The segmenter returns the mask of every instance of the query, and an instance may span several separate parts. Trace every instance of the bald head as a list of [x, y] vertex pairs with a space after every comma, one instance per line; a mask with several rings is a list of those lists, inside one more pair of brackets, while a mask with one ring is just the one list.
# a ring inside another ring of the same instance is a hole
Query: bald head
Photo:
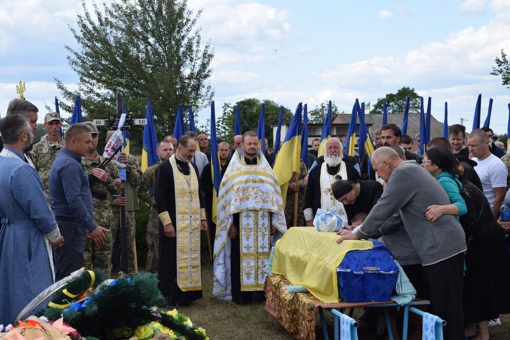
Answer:
[[375, 150], [374, 154], [372, 156], [372, 161], [380, 162], [383, 161], [387, 161], [391, 162], [400, 160], [400, 158], [397, 152], [390, 147], [383, 146]]
[[372, 156], [372, 168], [377, 172], [378, 176], [386, 182], [388, 182], [389, 179], [393, 170], [399, 166], [403, 161], [399, 156], [397, 152], [393, 148], [383, 146], [375, 150], [374, 154]]

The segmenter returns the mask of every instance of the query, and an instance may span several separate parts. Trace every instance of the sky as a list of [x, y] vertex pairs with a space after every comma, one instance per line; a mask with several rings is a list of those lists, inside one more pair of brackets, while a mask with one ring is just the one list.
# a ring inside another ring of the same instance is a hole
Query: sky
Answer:
[[[509, 115], [510, 89], [502, 85], [501, 76], [489, 75], [502, 51], [510, 53], [510, 1], [504, 0], [377, 1], [314, 0], [270, 0], [249, 1], [237, 0], [188, 0], [188, 7], [195, 12], [203, 10], [197, 24], [202, 27], [202, 40], [210, 42], [216, 53], [211, 66], [214, 71], [210, 82], [215, 91], [214, 98], [218, 116], [223, 103], [233, 103], [248, 98], [269, 99], [294, 111], [298, 103], [308, 104], [309, 111], [327, 100], [333, 100], [340, 110], [349, 113], [356, 99], [374, 104], [377, 100], [406, 86], [412, 88], [421, 96], [432, 99], [432, 116], [443, 122], [445, 102], [448, 102], [448, 124], [458, 124], [462, 121], [470, 132], [477, 96], [482, 93], [481, 125], [485, 121], [490, 97], [494, 100], [490, 127], [498, 134], [506, 133]], [[26, 83], [25, 97], [36, 105], [42, 113], [46, 112], [45, 105], [53, 106], [55, 96], [60, 97], [53, 78], [58, 78], [74, 90], [79, 79], [68, 64], [65, 46], [78, 47], [69, 29], [75, 26], [76, 15], [84, 12], [79, 0], [3, 0], [0, 9], [0, 114], [4, 115], [9, 101], [17, 96], [16, 85], [20, 80]], [[200, 125], [205, 123], [209, 116], [209, 109], [198, 113]], [[92, 8], [92, 0], [84, 0], [85, 7]], [[145, 118], [143, 113], [135, 114], [135, 118]], [[98, 1], [108, 3], [115, 0]]]

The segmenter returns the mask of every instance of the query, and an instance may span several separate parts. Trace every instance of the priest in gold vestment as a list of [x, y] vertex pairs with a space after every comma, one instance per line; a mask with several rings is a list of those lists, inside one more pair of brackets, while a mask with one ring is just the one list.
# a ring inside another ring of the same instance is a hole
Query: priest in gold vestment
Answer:
[[159, 227], [159, 247], [160, 255], [158, 270], [159, 288], [170, 307], [179, 304], [188, 304], [202, 297], [202, 286], [200, 252], [200, 230], [207, 230], [207, 226], [204, 205], [200, 197], [199, 190], [198, 170], [191, 161], [196, 149], [196, 141], [189, 136], [184, 136], [179, 139], [176, 152], [169, 160], [162, 163], [156, 171], [155, 197], [157, 204], [160, 220]]
[[239, 304], [254, 302], [261, 302], [264, 298], [263, 289], [266, 276], [264, 269], [269, 258], [270, 250], [279, 236], [287, 230], [280, 189], [277, 183], [277, 179], [265, 157], [258, 156], [258, 141], [257, 134], [251, 131], [244, 134], [242, 140], [242, 148], [238, 148], [234, 153], [222, 180], [218, 196], [218, 211], [216, 235], [214, 254], [214, 282], [213, 295], [220, 299], [231, 300]]

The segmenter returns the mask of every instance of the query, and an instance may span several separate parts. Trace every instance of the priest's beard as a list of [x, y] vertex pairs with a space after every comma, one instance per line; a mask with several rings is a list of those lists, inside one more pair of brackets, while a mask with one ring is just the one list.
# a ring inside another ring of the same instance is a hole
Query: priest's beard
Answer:
[[333, 155], [329, 157], [328, 156], [324, 156], [324, 160], [327, 165], [331, 167], [335, 167], [337, 166], [341, 163], [342, 159], [336, 155]]

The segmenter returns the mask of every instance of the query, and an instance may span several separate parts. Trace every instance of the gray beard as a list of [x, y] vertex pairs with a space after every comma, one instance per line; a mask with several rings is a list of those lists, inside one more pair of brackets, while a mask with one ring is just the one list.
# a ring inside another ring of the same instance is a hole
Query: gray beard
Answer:
[[337, 156], [338, 157], [330, 157], [324, 156], [324, 160], [327, 165], [331, 167], [333, 167], [337, 166], [341, 163], [342, 159], [341, 158]]

